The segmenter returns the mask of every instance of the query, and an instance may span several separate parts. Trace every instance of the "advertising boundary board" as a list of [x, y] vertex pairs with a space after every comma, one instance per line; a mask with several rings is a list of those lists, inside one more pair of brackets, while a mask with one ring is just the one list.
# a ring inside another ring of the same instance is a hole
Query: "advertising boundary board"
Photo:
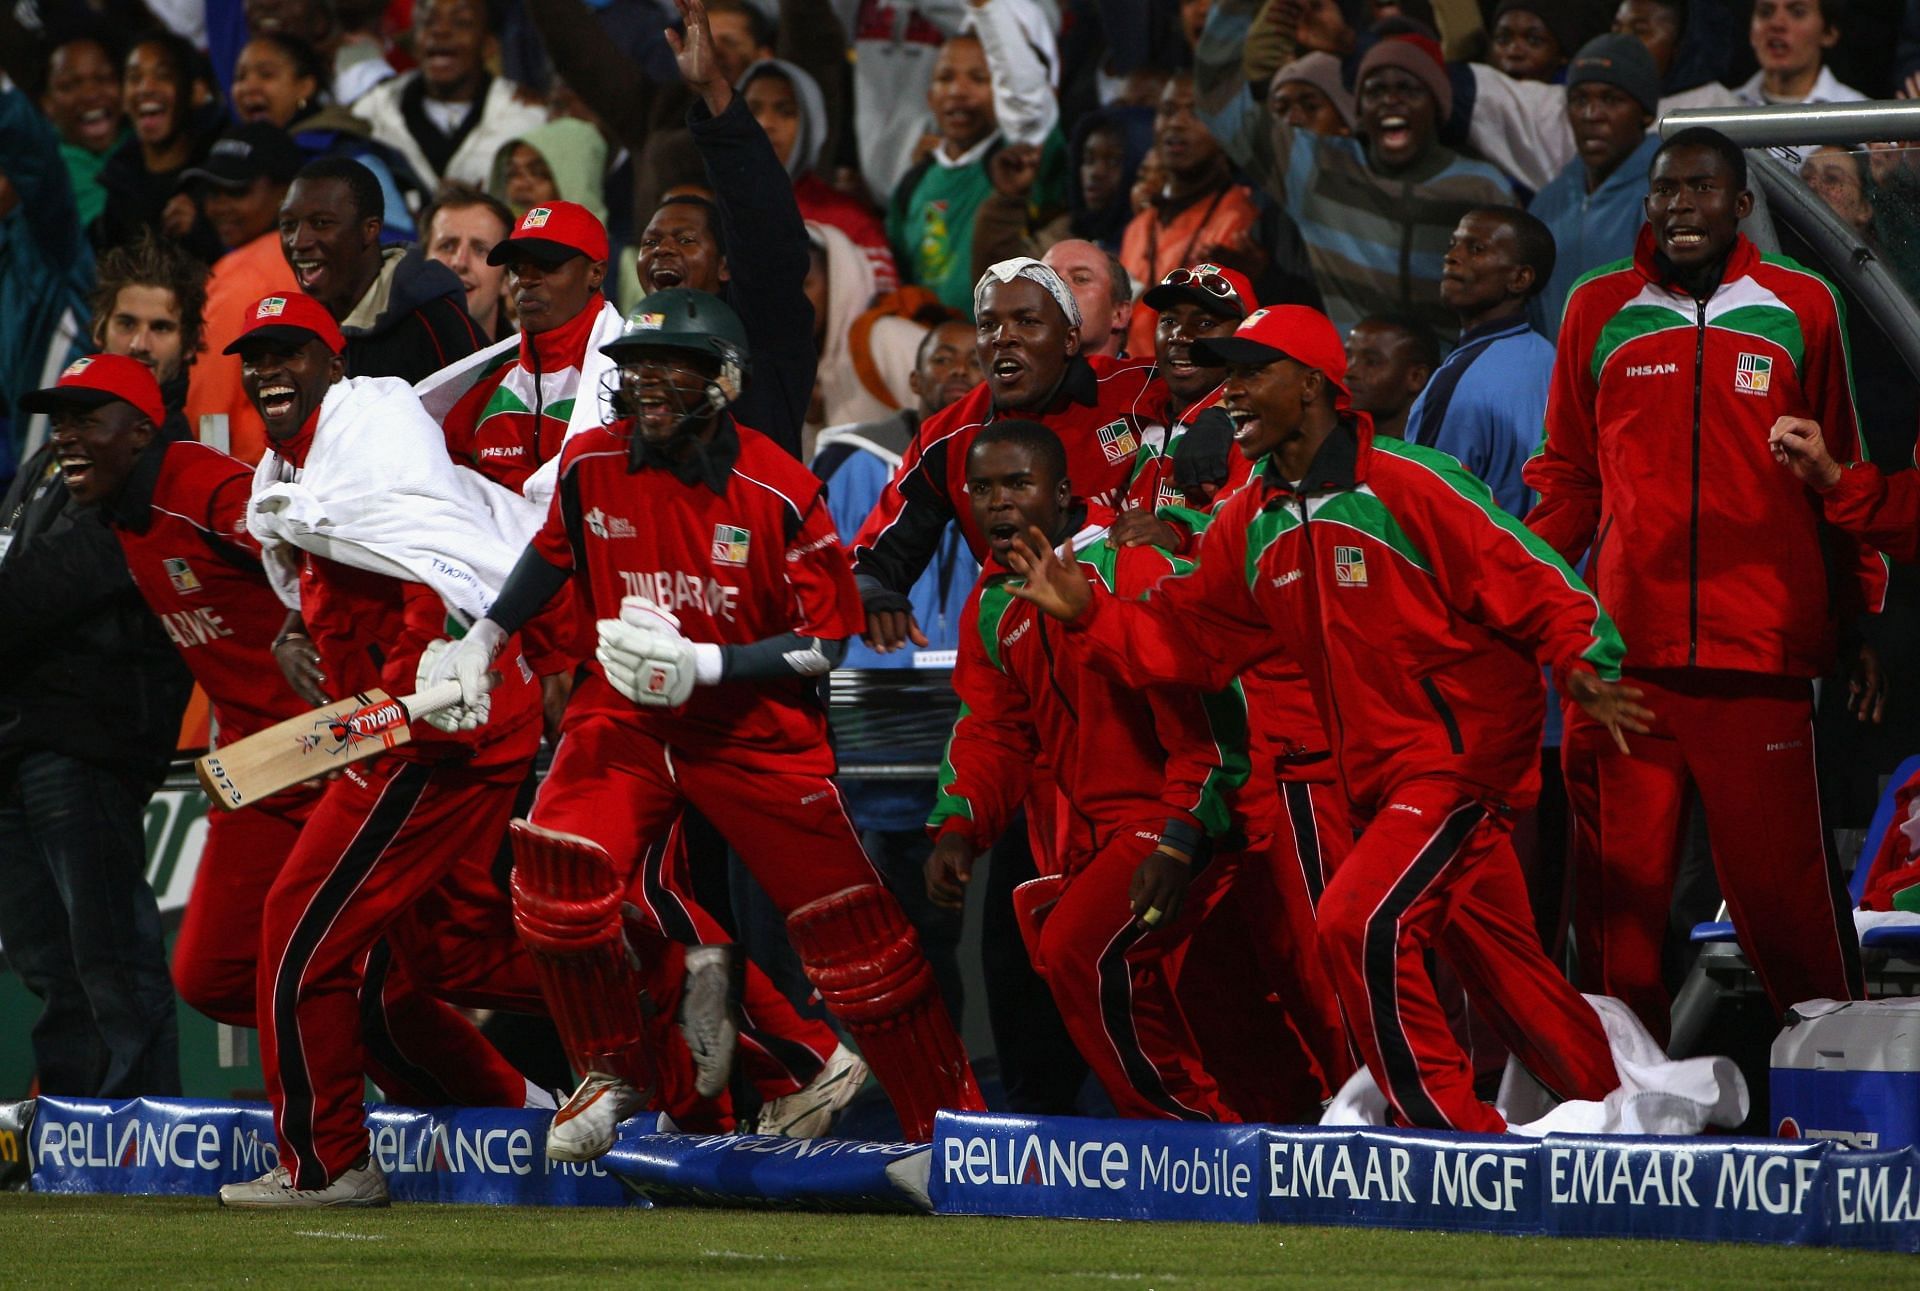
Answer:
[[[122, 1102], [41, 1097], [28, 1138], [32, 1189], [40, 1192], [211, 1195], [223, 1184], [253, 1179], [276, 1165], [278, 1156], [270, 1112], [265, 1104], [141, 1098]], [[368, 1108], [370, 1154], [385, 1173], [395, 1202], [562, 1206], [630, 1204], [624, 1188], [600, 1163], [579, 1164], [547, 1161], [543, 1147], [551, 1112], [500, 1108], [449, 1108], [425, 1110], [374, 1105]]]
[[937, 1214], [1321, 1224], [1522, 1234], [1841, 1246], [1920, 1251], [1920, 1149], [1868, 1153], [1818, 1141], [1553, 1135], [1542, 1139], [1386, 1129], [1209, 1125], [942, 1112], [936, 1126], [929, 1191]]
[[796, 1139], [744, 1134], [704, 1135], [664, 1132], [636, 1137], [623, 1137], [603, 1160], [609, 1170], [645, 1199], [660, 1205], [722, 1206], [807, 1211], [924, 1213], [932, 1208], [926, 1192], [930, 1151], [927, 1145], [824, 1138]]

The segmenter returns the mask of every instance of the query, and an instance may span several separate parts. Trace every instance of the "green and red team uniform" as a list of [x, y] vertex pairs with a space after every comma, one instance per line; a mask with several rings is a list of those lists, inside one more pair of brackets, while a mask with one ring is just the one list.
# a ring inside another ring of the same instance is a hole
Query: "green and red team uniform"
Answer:
[[1597, 815], [1599, 862], [1576, 877], [1577, 934], [1592, 988], [1623, 998], [1657, 1036], [1666, 1036], [1670, 1003], [1661, 979], [1661, 950], [1690, 784], [1697, 786], [1709, 821], [1716, 868], [1740, 941], [1776, 1012], [1806, 998], [1860, 998], [1862, 983], [1856, 935], [1839, 873], [1827, 852], [1817, 793], [1810, 683], [1834, 663], [1838, 624], [1881, 608], [1886, 573], [1880, 556], [1822, 520], [1821, 502], [1771, 459], [1766, 436], [1780, 414], [1815, 418], [1840, 462], [1861, 457], [1843, 326], [1833, 288], [1817, 275], [1738, 238], [1718, 286], [1704, 303], [1664, 280], [1646, 229], [1632, 259], [1593, 272], [1570, 295], [1550, 389], [1545, 443], [1525, 472], [1540, 499], [1526, 523], [1568, 559], [1592, 550], [1592, 582], [1629, 644], [1625, 671], [1658, 719], [1623, 757], [1586, 721], [1568, 724], [1568, 758], [1593, 762], [1599, 800], [1574, 798], [1575, 810]]
[[[543, 333], [521, 335], [517, 349], [505, 353], [451, 408], [443, 424], [453, 459], [518, 492], [532, 475], [561, 451], [577, 398], [599, 399], [600, 391], [579, 389], [589, 342], [606, 306], [602, 294], [593, 293], [577, 316]], [[764, 1102], [802, 1089], [822, 1068], [838, 1043], [833, 1030], [820, 1020], [802, 1018], [758, 966], [747, 964], [741, 1004], [744, 1061]], [[682, 835], [677, 826], [646, 854], [633, 900], [650, 914], [657, 929], [677, 945], [725, 944], [731, 940], [722, 925], [693, 898]], [[592, 653], [593, 618], [570, 587], [521, 630], [529, 663], [538, 675], [570, 672]], [[669, 1113], [682, 1125], [696, 1126], [722, 1110], [692, 1095], [690, 1082], [667, 1070], [662, 1090]], [[645, 957], [648, 991], [659, 1002], [675, 998], [681, 980], [679, 952], [659, 945], [659, 953]], [[672, 1017], [663, 1015], [660, 1026], [651, 1029], [657, 1050], [677, 1055], [685, 1045], [668, 1033]]]
[[1550, 549], [1496, 508], [1484, 486], [1443, 453], [1373, 439], [1370, 419], [1358, 414], [1334, 431], [1297, 487], [1278, 477], [1271, 458], [1223, 505], [1199, 543], [1194, 571], [1164, 580], [1144, 601], [1127, 602], [1101, 592], [1071, 630], [1084, 639], [1097, 666], [1135, 684], [1220, 685], [1280, 648], [1300, 661], [1331, 740], [1335, 768], [1365, 831], [1333, 876], [1318, 908], [1322, 954], [1369, 1071], [1405, 1123], [1426, 1127], [1498, 1132], [1503, 1118], [1474, 1096], [1471, 1067], [1446, 1023], [1423, 961], [1429, 948], [1447, 960], [1501, 1038], [1539, 1080], [1562, 1098], [1599, 1099], [1619, 1083], [1597, 1014], [1547, 960], [1531, 922], [1525, 885], [1508, 836], [1510, 818], [1538, 793], [1537, 735], [1545, 711], [1539, 664], [1614, 673], [1623, 648], [1599, 604]]
[[[989, 848], [1016, 815], [1029, 789], [1028, 767], [1043, 757], [1052, 765], [1060, 801], [1053, 844], [1039, 859], [1043, 877], [1022, 885], [1015, 897], [1032, 960], [1056, 998], [1061, 1018], [1122, 1116], [1234, 1122], [1257, 1114], [1310, 1115], [1330, 1091], [1292, 1055], [1267, 1056], [1257, 1084], [1243, 1091], [1213, 1071], [1214, 1059], [1264, 1033], [1255, 1015], [1265, 989], [1240, 958], [1236, 977], [1189, 985], [1185, 968], [1190, 952], [1225, 934], [1228, 956], [1241, 950], [1241, 924], [1218, 919], [1239, 898], [1246, 847], [1261, 845], [1272, 820], [1271, 792], [1247, 788], [1246, 703], [1236, 685], [1216, 693], [1152, 688], [1144, 696], [1087, 667], [1077, 639], [1011, 592], [1019, 578], [990, 560], [966, 607], [954, 682], [962, 707], [948, 747], [929, 831], [937, 838], [957, 832], [978, 852]], [[1121, 596], [1136, 596], [1186, 563], [1152, 547], [1113, 549], [1102, 527], [1089, 527], [1071, 540], [1076, 556], [1090, 576]], [[1193, 876], [1180, 915], [1149, 930], [1136, 924], [1127, 893], [1134, 870], [1164, 839], [1192, 857]], [[1189, 1006], [1208, 992], [1225, 995], [1229, 1006], [1205, 1009], [1205, 1026]]]
[[[567, 709], [559, 745], [530, 817], [533, 825], [598, 843], [626, 883], [634, 882], [639, 859], [691, 804], [718, 827], [783, 914], [816, 909], [855, 889], [880, 896], [884, 908], [873, 912], [920, 993], [898, 1036], [924, 1055], [902, 1064], [899, 1050], [867, 1026], [872, 1016], [842, 1013], [895, 1104], [908, 1134], [930, 1132], [932, 1107], [980, 1107], [970, 1071], [909, 929], [862, 849], [834, 782], [835, 761], [815, 677], [800, 675], [700, 686], [679, 709], [640, 708], [611, 687], [596, 659], [587, 663]], [[712, 475], [697, 467], [687, 477], [655, 464], [629, 470], [630, 421], [585, 432], [566, 442], [550, 516], [529, 548], [556, 571], [566, 571], [594, 618], [618, 618], [623, 597], [640, 594], [677, 616], [688, 640], [736, 647], [788, 636], [838, 642], [858, 633], [865, 619], [819, 480], [765, 436], [725, 418], [705, 454]], [[826, 948], [809, 940], [801, 920], [789, 918], [797, 952], [831, 1005], [841, 995], [815, 971]], [[557, 1014], [574, 1002], [553, 1000]], [[862, 949], [842, 943], [835, 955]]]
[[[244, 526], [253, 468], [193, 440], [150, 448], [108, 512], [135, 583], [210, 698], [221, 742], [236, 742], [309, 709], [283, 679], [267, 648], [286, 616], [261, 567], [259, 546]], [[499, 966], [467, 953], [484, 942], [486, 928], [510, 934], [503, 895], [493, 888], [482, 858], [464, 858], [461, 868], [373, 951], [362, 998], [368, 1070], [389, 1100], [414, 1105], [522, 1105], [525, 1081], [455, 1009], [412, 985], [422, 974], [389, 947], [434, 948], [412, 958], [425, 968], [479, 969], [484, 980]], [[214, 811], [174, 952], [173, 973], [182, 998], [204, 1014], [232, 1025], [255, 1026], [260, 944], [245, 931], [257, 925], [269, 890], [321, 796], [319, 786], [298, 786], [232, 812]], [[521, 1007], [536, 1006], [524, 961], [513, 964]], [[449, 986], [465, 995], [477, 983], [455, 979]]]
[[[1294, 1025], [1335, 1089], [1353, 1067], [1345, 1027], [1330, 989], [1323, 990], [1313, 912], [1334, 870], [1353, 844], [1354, 828], [1346, 797], [1338, 782], [1325, 731], [1300, 664], [1284, 651], [1258, 661], [1239, 677], [1250, 715], [1253, 775], [1272, 778], [1279, 810], [1265, 855], [1268, 882], [1245, 885], [1248, 928], [1267, 930], [1252, 940], [1268, 962], [1270, 980], [1304, 984], [1291, 1008]], [[1176, 553], [1189, 556], [1217, 510], [1252, 478], [1256, 465], [1234, 443], [1228, 447], [1228, 474], [1208, 509], [1194, 509], [1173, 483], [1173, 453], [1188, 426], [1204, 415], [1221, 416], [1218, 387], [1181, 414], [1161, 451], [1143, 448], [1122, 507], [1149, 507], [1183, 537]]]

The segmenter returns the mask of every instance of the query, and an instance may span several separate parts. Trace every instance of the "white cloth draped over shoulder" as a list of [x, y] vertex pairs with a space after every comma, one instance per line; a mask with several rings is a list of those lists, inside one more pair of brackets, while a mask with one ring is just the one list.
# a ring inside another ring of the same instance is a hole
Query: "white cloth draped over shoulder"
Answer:
[[456, 613], [470, 622], [483, 616], [545, 516], [545, 508], [449, 459], [442, 430], [406, 381], [389, 377], [361, 377], [342, 380], [327, 392], [304, 465], [298, 469], [270, 449], [256, 468], [247, 517], [248, 530], [263, 546], [269, 578], [284, 604], [299, 608], [297, 549], [363, 570], [427, 584]]

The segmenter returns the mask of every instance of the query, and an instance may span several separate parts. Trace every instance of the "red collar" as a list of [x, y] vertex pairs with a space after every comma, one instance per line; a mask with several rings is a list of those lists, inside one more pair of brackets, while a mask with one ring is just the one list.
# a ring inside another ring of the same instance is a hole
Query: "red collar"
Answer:
[[540, 334], [521, 333], [520, 364], [528, 370], [545, 373], [583, 365], [587, 342], [604, 307], [604, 296], [595, 291], [577, 315], [558, 326]]
[[[1633, 260], [1636, 270], [1648, 281], [1669, 291], [1680, 292], [1684, 290], [1672, 282], [1669, 265], [1658, 252], [1650, 224], [1643, 222], [1636, 240]], [[1749, 275], [1760, 262], [1760, 253], [1754, 243], [1743, 233], [1737, 233], [1735, 243], [1729, 252], [1720, 280], [1721, 285]]]
[[270, 443], [274, 452], [297, 469], [303, 468], [316, 433], [322, 405], [314, 408], [298, 432], [288, 440]]

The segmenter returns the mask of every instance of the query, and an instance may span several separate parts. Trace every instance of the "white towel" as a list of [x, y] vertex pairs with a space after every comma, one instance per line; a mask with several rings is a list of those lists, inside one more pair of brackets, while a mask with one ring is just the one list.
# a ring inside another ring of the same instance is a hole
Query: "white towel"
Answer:
[[[1750, 1099], [1744, 1078], [1730, 1058], [1714, 1056], [1675, 1061], [1668, 1058], [1630, 1009], [1613, 997], [1587, 995], [1607, 1034], [1620, 1085], [1602, 1100], [1559, 1102], [1516, 1061], [1510, 1059], [1495, 1104], [1513, 1134], [1536, 1138], [1552, 1133], [1660, 1135], [1693, 1135], [1710, 1126], [1735, 1128], [1746, 1118]], [[1388, 1102], [1364, 1067], [1341, 1088], [1319, 1123], [1334, 1126], [1385, 1124]]]
[[[589, 335], [565, 439], [606, 423], [600, 395], [602, 380], [615, 366], [612, 360], [601, 352], [601, 347], [620, 337], [625, 321], [615, 305], [605, 303]], [[516, 334], [437, 371], [416, 384], [414, 388], [430, 417], [443, 423], [448, 412], [502, 354], [510, 352], [521, 343]], [[523, 483], [522, 492], [544, 514], [557, 487], [558, 452]]]
[[454, 462], [448, 456], [443, 435], [408, 383], [399, 379], [361, 377], [341, 381], [328, 390], [304, 466], [297, 469], [270, 450], [256, 468], [247, 526], [267, 551], [267, 572], [284, 604], [299, 608], [294, 548], [365, 570], [427, 584], [454, 611], [470, 622], [483, 616], [544, 518], [546, 509]]

